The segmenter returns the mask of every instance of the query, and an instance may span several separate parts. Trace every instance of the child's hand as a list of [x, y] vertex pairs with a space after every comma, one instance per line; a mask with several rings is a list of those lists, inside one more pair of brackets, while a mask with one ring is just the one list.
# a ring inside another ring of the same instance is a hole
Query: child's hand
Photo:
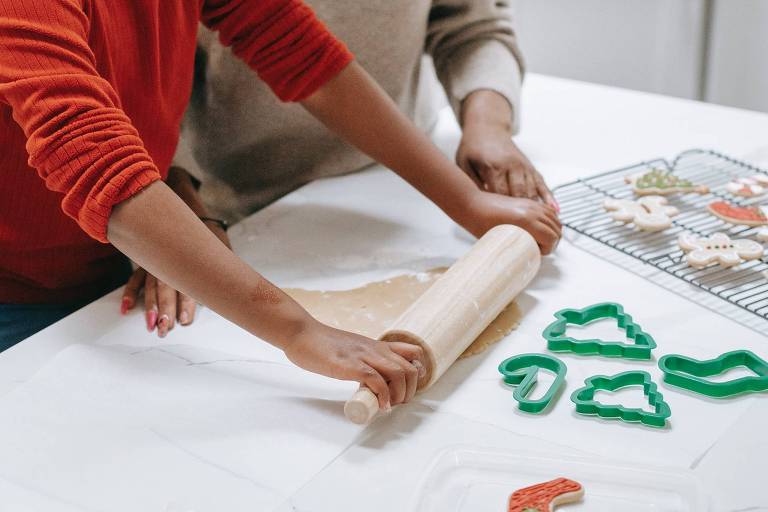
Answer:
[[392, 406], [410, 401], [414, 396], [418, 387], [419, 378], [424, 376], [424, 352], [419, 346], [406, 343], [380, 342], [355, 334], [333, 328], [314, 321], [309, 328], [305, 329], [292, 340], [285, 348], [286, 355], [293, 363], [307, 370], [337, 379], [357, 381], [371, 389], [378, 397], [380, 409], [387, 410]]
[[479, 237], [492, 228], [500, 224], [510, 224], [519, 226], [529, 232], [537, 242], [543, 255], [551, 253], [557, 245], [562, 235], [562, 227], [554, 207], [535, 200], [509, 197], [489, 192], [475, 192], [469, 202], [465, 217], [461, 223], [470, 232]]

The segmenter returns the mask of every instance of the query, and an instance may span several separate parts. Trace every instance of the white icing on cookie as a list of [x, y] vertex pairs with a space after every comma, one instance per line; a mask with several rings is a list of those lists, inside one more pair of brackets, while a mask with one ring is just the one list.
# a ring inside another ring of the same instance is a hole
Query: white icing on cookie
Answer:
[[748, 177], [734, 179], [725, 186], [726, 190], [732, 194], [743, 197], [752, 197], [764, 194], [768, 188], [768, 176], [760, 175], [755, 175]]
[[678, 243], [681, 249], [687, 253], [687, 261], [693, 268], [703, 268], [712, 263], [717, 263], [725, 267], [735, 266], [746, 260], [751, 260], [761, 258], [764, 251], [763, 246], [755, 241], [743, 239], [733, 240], [724, 233], [716, 233], [706, 239], [689, 233], [682, 233], [678, 239]]
[[768, 227], [764, 227], [757, 232], [756, 236], [757, 240], [758, 240], [762, 242], [768, 242]]
[[605, 200], [604, 206], [607, 211], [612, 212], [613, 219], [624, 223], [634, 223], [640, 230], [653, 232], [661, 231], [670, 227], [672, 223], [671, 217], [679, 214], [679, 210], [671, 206], [667, 206], [668, 202], [663, 196], [644, 196], [637, 200], [622, 199], [624, 200], [610, 199]]

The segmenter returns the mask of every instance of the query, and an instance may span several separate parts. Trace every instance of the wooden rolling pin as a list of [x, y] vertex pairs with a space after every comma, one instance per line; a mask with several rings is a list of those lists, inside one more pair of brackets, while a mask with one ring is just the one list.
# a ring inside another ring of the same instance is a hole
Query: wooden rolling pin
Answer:
[[[449, 270], [435, 281], [429, 289], [406, 310], [382, 336], [379, 340], [403, 342], [420, 345], [425, 350], [427, 374], [420, 380], [419, 389], [425, 389], [434, 383], [518, 294], [530, 283], [540, 267], [541, 256], [535, 240], [523, 229], [508, 224], [493, 228], [477, 241], [470, 251], [452, 265]], [[356, 424], [367, 424], [379, 411], [377, 396], [365, 386], [361, 387], [346, 404], [344, 410], [346, 417]]]

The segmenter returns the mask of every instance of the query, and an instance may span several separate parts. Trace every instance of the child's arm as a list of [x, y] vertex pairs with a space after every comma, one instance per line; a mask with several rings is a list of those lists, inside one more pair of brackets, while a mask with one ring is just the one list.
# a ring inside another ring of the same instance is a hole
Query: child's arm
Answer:
[[223, 316], [257, 336], [284, 350], [289, 359], [305, 369], [331, 377], [365, 383], [378, 395], [382, 408], [409, 400], [416, 391], [417, 371], [410, 361], [423, 361], [420, 347], [406, 344], [381, 343], [323, 325], [315, 320], [293, 300], [234, 255], [195, 215], [173, 191], [161, 182], [156, 182], [140, 193], [116, 206], [110, 218], [108, 236], [115, 246], [160, 280], [171, 284], [180, 291], [199, 300]]
[[333, 130], [381, 163], [392, 169], [436, 204], [453, 219], [478, 237], [494, 226], [505, 223], [518, 225], [532, 233], [545, 255], [553, 250], [561, 236], [561, 226], [555, 210], [552, 206], [527, 199], [510, 198], [497, 194], [481, 191], [467, 175], [451, 162], [399, 111], [391, 100], [360, 66], [354, 62], [302, 103], [316, 117]]

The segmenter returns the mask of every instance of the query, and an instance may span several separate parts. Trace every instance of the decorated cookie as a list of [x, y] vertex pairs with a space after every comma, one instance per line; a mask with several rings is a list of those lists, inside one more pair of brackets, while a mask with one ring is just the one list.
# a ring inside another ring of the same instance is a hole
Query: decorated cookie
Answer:
[[508, 512], [551, 512], [556, 506], [574, 502], [580, 500], [584, 493], [582, 485], [575, 481], [564, 478], [560, 478], [547, 482], [538, 484], [515, 491], [510, 497]]
[[753, 175], [753, 176], [742, 178], [737, 178], [727, 184], [725, 187], [728, 192], [735, 195], [743, 197], [752, 197], [764, 194], [768, 189], [768, 176], [764, 175]]
[[761, 258], [764, 251], [763, 246], [755, 241], [743, 239], [733, 240], [724, 233], [717, 233], [709, 237], [701, 237], [688, 233], [680, 234], [678, 242], [681, 249], [687, 253], [687, 261], [692, 267], [703, 268], [712, 263], [717, 263], [725, 267], [735, 266], [746, 260], [752, 260]]
[[768, 224], [768, 219], [764, 207], [742, 207], [734, 205], [724, 201], [712, 202], [708, 207], [709, 211], [714, 215], [730, 223], [734, 224], [752, 226], [760, 226]]
[[639, 195], [670, 195], [678, 193], [693, 193], [704, 194], [709, 192], [708, 187], [694, 184], [691, 181], [680, 178], [669, 172], [658, 169], [654, 169], [648, 172], [627, 177], [625, 181], [633, 185], [635, 193]]
[[664, 197], [658, 196], [645, 196], [636, 201], [625, 199], [621, 200], [613, 199], [607, 199], [604, 203], [605, 209], [612, 213], [613, 219], [624, 223], [629, 223], [633, 222], [641, 231], [661, 231], [670, 227], [672, 223], [671, 217], [679, 214], [678, 208], [667, 206], [668, 201]]

